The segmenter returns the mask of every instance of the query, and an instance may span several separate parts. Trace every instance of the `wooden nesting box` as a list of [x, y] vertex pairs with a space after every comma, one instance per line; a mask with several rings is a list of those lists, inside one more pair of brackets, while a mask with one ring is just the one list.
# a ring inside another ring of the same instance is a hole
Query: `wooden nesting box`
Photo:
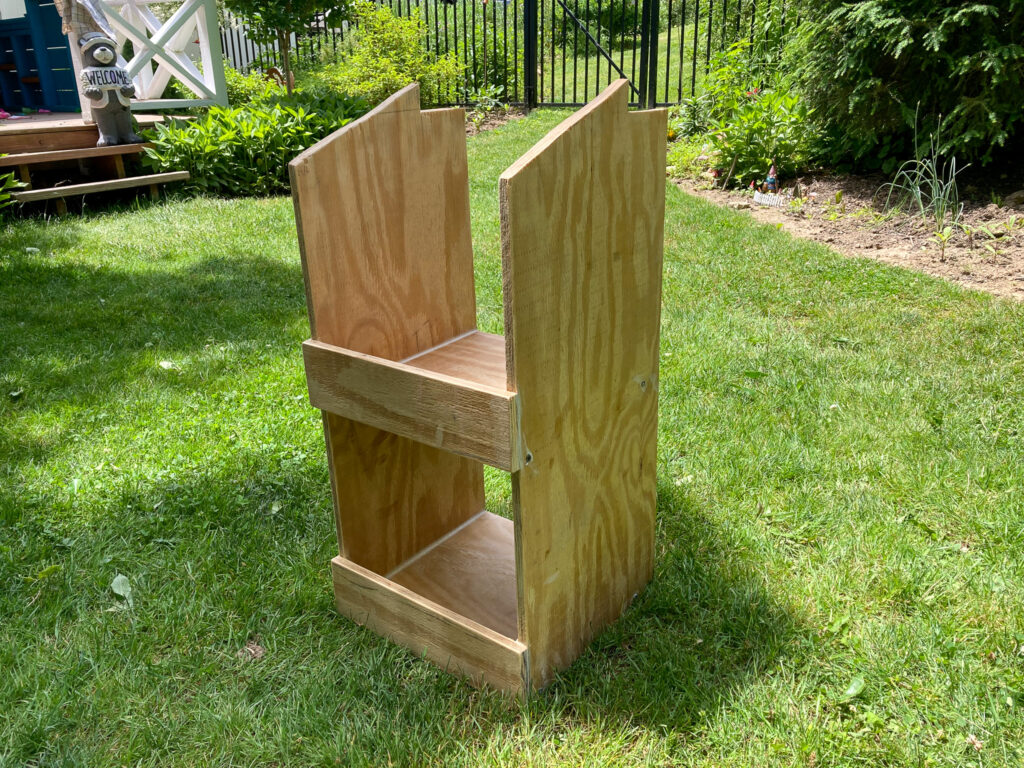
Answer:
[[[616, 619], [651, 577], [655, 524], [658, 355], [665, 180], [666, 112], [627, 112], [628, 83], [620, 80], [550, 133], [501, 176], [500, 187], [505, 334], [477, 331], [463, 109], [420, 110], [418, 86], [412, 85], [294, 159], [291, 176], [313, 337], [302, 346], [311, 403], [323, 413], [340, 551], [332, 566], [337, 608], [350, 618], [475, 681], [519, 693], [542, 686], [576, 658], [597, 632]], [[484, 510], [483, 463], [511, 473], [513, 520]]]

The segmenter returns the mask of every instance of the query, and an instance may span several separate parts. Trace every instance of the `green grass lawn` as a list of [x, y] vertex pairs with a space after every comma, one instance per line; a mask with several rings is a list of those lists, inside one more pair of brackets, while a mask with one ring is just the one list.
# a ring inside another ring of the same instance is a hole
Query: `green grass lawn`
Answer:
[[[655, 580], [623, 617], [550, 687], [526, 705], [469, 686], [335, 614], [327, 563], [336, 549], [320, 417], [307, 403], [299, 345], [309, 331], [290, 199], [190, 200], [50, 222], [31, 220], [2, 225], [0, 252], [0, 766], [666, 765], [731, 766], [1013, 766], [1024, 759], [1024, 307], [871, 261], [849, 260], [668, 188], [659, 450], [659, 519]], [[481, 326], [501, 330], [497, 176], [563, 115], [541, 112], [469, 141]], [[491, 475], [493, 505], [507, 505], [507, 487]], [[130, 601], [111, 588], [118, 574], [128, 577]], [[242, 651], [249, 642], [265, 650], [255, 661]]]

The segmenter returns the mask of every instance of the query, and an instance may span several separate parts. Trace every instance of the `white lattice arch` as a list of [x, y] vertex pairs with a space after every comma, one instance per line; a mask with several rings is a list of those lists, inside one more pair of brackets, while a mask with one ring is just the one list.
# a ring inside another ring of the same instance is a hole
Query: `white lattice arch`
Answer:
[[[134, 81], [136, 89], [135, 110], [227, 104], [226, 88], [217, 18], [216, 0], [99, 0], [95, 3], [103, 12], [123, 52], [127, 41], [131, 43], [132, 58], [123, 64]], [[192, 93], [195, 98], [177, 99], [163, 99], [165, 89], [172, 78], [176, 79]], [[173, 12], [163, 21], [154, 11], [154, 5]], [[87, 99], [83, 99], [83, 115], [87, 114]], [[76, 54], [75, 68], [82, 66]], [[71, 48], [77, 55], [77, 44]]]

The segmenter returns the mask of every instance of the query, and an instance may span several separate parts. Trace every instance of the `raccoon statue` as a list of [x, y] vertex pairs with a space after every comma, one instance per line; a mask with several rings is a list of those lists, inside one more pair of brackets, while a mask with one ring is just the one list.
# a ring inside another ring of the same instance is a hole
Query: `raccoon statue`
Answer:
[[91, 111], [100, 136], [96, 146], [103, 146], [145, 142], [133, 129], [130, 107], [135, 88], [126, 70], [117, 65], [116, 43], [104, 34], [97, 32], [90, 32], [79, 39], [83, 67], [80, 77], [83, 93], [92, 103]]

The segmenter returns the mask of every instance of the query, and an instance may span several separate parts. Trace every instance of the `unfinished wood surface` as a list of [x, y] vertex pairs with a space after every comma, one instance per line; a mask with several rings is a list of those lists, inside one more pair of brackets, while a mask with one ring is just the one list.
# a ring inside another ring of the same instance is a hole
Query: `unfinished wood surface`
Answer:
[[340, 526], [340, 551], [343, 556], [380, 574], [386, 574], [484, 508], [483, 465], [395, 434], [326, 413], [329, 458]]
[[27, 202], [58, 198], [63, 198], [92, 193], [117, 190], [150, 185], [156, 183], [160, 184], [187, 180], [190, 175], [188, 171], [178, 171], [124, 178], [55, 187], [12, 192], [11, 197], [21, 202]]
[[417, 594], [513, 639], [518, 637], [513, 522], [486, 511], [481, 513], [389, 574], [391, 580], [406, 587]]
[[463, 674], [478, 683], [485, 683], [499, 689], [515, 692], [523, 691], [526, 665], [526, 649], [522, 644], [480, 624], [457, 614], [438, 604], [340, 557], [332, 561], [336, 606], [341, 613], [383, 635], [428, 658], [446, 670]]
[[[45, 113], [0, 121], [0, 153], [15, 153], [60, 150], [94, 147], [99, 137], [96, 125], [83, 122], [81, 115], [74, 113]], [[163, 120], [162, 116], [154, 114], [133, 114], [140, 129], [150, 127]]]
[[149, 142], [144, 144], [134, 144], [114, 145], [103, 147], [89, 147], [75, 149], [11, 154], [0, 158], [0, 167], [6, 167], [25, 164], [25, 165], [100, 157], [143, 153], [144, 148], [152, 146]]
[[512, 430], [516, 427], [515, 394], [504, 389], [504, 381], [496, 388], [429, 370], [354, 352], [316, 341], [306, 341], [303, 346], [306, 376], [311, 404], [323, 410], [509, 471], [519, 468], [512, 465]]
[[596, 633], [617, 617], [652, 574], [656, 492], [656, 440], [659, 322], [665, 182], [665, 110], [627, 113], [628, 84], [622, 79], [550, 133], [500, 177], [508, 388], [519, 393], [524, 469], [512, 477], [520, 583], [521, 639], [529, 649], [532, 685], [544, 685], [554, 671], [571, 663]]
[[313, 339], [391, 360], [400, 360], [474, 329], [476, 321], [469, 217], [468, 180], [463, 109], [420, 112], [418, 84], [397, 93], [364, 117], [352, 122], [297, 157], [290, 165], [299, 237], [308, 289]]
[[474, 382], [492, 388], [505, 391], [507, 379], [504, 336], [473, 331], [436, 347], [403, 360], [407, 365]]
[[[313, 340], [396, 362], [475, 329], [475, 305], [469, 220], [468, 181], [463, 110], [453, 109], [420, 113], [418, 85], [412, 85], [304, 152], [289, 164]], [[484, 508], [482, 465], [469, 459], [329, 413], [324, 420], [341, 553], [350, 560], [384, 574]]]

